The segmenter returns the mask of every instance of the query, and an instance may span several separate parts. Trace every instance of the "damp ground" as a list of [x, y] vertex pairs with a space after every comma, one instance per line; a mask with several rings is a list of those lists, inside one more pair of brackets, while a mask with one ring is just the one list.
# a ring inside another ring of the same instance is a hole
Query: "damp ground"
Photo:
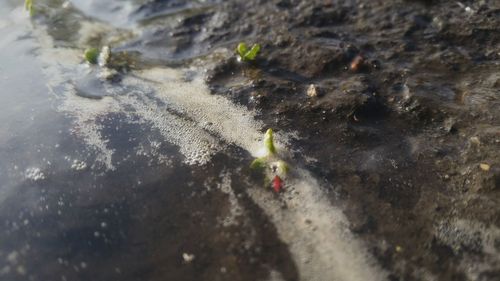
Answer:
[[[500, 5], [495, 1], [179, 1], [82, 1], [38, 0], [32, 17], [14, 0], [0, 3], [0, 77], [1, 81], [0, 174], [0, 278], [7, 280], [470, 280], [498, 280], [500, 273]], [[258, 154], [265, 129], [274, 128], [278, 148], [292, 168], [282, 193], [277, 194], [248, 166]], [[112, 59], [109, 67], [89, 66], [81, 56], [87, 47], [111, 46]], [[263, 49], [255, 61], [239, 63], [233, 49], [241, 42], [260, 43]]]

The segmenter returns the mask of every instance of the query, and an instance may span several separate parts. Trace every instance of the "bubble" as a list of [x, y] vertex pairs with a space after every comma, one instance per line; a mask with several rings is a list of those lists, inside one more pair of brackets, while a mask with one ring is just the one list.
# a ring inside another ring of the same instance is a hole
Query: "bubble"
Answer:
[[34, 181], [39, 181], [45, 179], [45, 175], [41, 170], [40, 168], [28, 168], [27, 170], [26, 168], [25, 175], [26, 179], [28, 179]]

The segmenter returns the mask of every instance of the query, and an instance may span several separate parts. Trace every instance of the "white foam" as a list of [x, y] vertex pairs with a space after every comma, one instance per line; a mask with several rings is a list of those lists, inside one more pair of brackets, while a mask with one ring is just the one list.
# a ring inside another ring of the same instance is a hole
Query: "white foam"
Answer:
[[27, 170], [26, 168], [25, 175], [26, 179], [32, 180], [33, 181], [37, 181], [42, 180], [46, 178], [44, 173], [42, 172], [40, 168], [28, 168]]
[[229, 211], [225, 217], [221, 221], [222, 226], [226, 227], [238, 225], [238, 218], [244, 214], [244, 210], [238, 201], [234, 192], [231, 186], [231, 178], [229, 173], [222, 173], [222, 180], [220, 184], [218, 184], [218, 189], [228, 196], [229, 206]]
[[108, 140], [101, 133], [102, 127], [99, 123], [100, 119], [112, 112], [120, 112], [120, 107], [111, 97], [106, 97], [100, 100], [93, 100], [81, 97], [76, 95], [76, 91], [71, 82], [74, 78], [84, 74], [88, 71], [87, 66], [81, 63], [81, 51], [68, 48], [53, 48], [54, 43], [52, 39], [47, 33], [45, 29], [40, 27], [34, 30], [35, 34], [40, 46], [37, 50], [39, 53], [38, 59], [43, 63], [43, 71], [47, 79], [47, 86], [56, 99], [60, 101], [58, 105], [58, 110], [63, 113], [74, 119], [72, 133], [78, 136], [91, 148], [97, 152], [97, 162], [102, 164], [108, 169], [113, 170], [115, 167], [112, 162], [113, 149], [108, 148]]
[[355, 238], [348, 228], [349, 224], [341, 210], [331, 205], [319, 187], [318, 183], [307, 171], [298, 170], [299, 178], [288, 182], [288, 191], [281, 197], [285, 202], [287, 207], [283, 210], [269, 190], [255, 188], [249, 190], [250, 196], [266, 213], [271, 219], [276, 227], [281, 239], [288, 244], [297, 264], [301, 280], [340, 280], [344, 281], [353, 280], [386, 280], [387, 275], [373, 260], [368, 254], [362, 243]]
[[185, 157], [186, 164], [205, 164], [210, 160], [211, 156], [221, 149], [221, 147], [216, 139], [207, 132], [201, 129], [192, 121], [180, 117], [174, 114], [169, 113], [167, 107], [159, 105], [155, 102], [145, 102], [134, 96], [124, 96], [120, 98], [121, 106], [128, 106], [133, 109], [135, 115], [140, 117], [139, 121], [150, 125], [161, 133], [167, 142], [179, 146], [179, 150]]
[[[255, 114], [243, 107], [239, 106], [224, 98], [216, 95], [211, 95], [201, 75], [196, 75], [191, 81], [185, 81], [184, 76], [188, 70], [180, 71], [175, 69], [165, 68], [153, 68], [153, 69], [142, 71], [135, 74], [142, 79], [131, 76], [127, 77], [124, 82], [125, 84], [135, 86], [142, 88], [152, 86], [156, 92], [156, 96], [164, 102], [172, 107], [185, 112], [204, 130], [211, 132], [220, 136], [228, 143], [235, 144], [255, 154], [259, 150], [260, 146], [259, 140], [261, 136], [260, 129], [263, 129], [263, 125], [255, 121], [253, 117]], [[199, 73], [199, 69], [192, 72]]]
[[87, 164], [85, 162], [81, 161], [75, 159], [72, 163], [71, 166], [72, 169], [76, 171], [81, 171], [86, 169], [87, 168]]
[[[500, 229], [494, 225], [486, 225], [478, 221], [474, 221], [462, 219], [455, 219], [450, 221], [443, 221], [438, 224], [435, 230], [437, 238], [443, 243], [447, 245], [458, 255], [462, 256], [461, 265], [470, 280], [479, 280], [481, 276], [484, 272], [492, 271], [500, 267], [500, 251], [497, 246], [500, 239]], [[481, 251], [489, 257], [486, 259], [478, 260], [474, 255], [462, 251], [464, 248], [470, 248]]]

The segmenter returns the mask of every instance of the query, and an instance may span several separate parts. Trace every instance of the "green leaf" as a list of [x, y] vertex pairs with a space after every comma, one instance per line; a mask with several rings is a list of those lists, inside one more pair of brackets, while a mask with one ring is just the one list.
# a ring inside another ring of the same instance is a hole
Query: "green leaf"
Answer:
[[264, 158], [257, 158], [251, 163], [250, 168], [253, 169], [260, 170], [265, 168], [266, 166], [266, 162]]
[[245, 60], [254, 60], [260, 51], [261, 47], [260, 44], [254, 44], [251, 49], [251, 50], [246, 53], [244, 57]]
[[24, 5], [26, 10], [29, 11], [31, 18], [34, 15], [33, 0], [25, 0], [25, 1]]
[[276, 149], [274, 145], [273, 135], [273, 131], [272, 129], [268, 129], [265, 134], [264, 139], [264, 145], [269, 155], [270, 154], [274, 154], [276, 153]]
[[84, 54], [85, 60], [91, 64], [97, 64], [100, 51], [96, 48], [89, 48], [87, 49], [86, 49]]
[[248, 51], [248, 49], [247, 45], [243, 42], [239, 43], [236, 50], [239, 55], [243, 60]]

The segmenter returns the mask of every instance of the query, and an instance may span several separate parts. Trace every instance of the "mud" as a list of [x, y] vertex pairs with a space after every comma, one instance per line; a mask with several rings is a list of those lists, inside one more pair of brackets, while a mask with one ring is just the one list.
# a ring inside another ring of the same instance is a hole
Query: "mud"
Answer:
[[[302, 149], [296, 156], [331, 188], [335, 204], [342, 204], [351, 222], [351, 229], [372, 244], [371, 250], [391, 273], [390, 280], [496, 280], [499, 275], [499, 248], [488, 253], [483, 248], [485, 241], [477, 237], [480, 245], [469, 247], [465, 237], [460, 234], [447, 232], [444, 239], [439, 225], [464, 219], [478, 224], [467, 229], [481, 236], [489, 226], [498, 229], [499, 171], [499, 52], [498, 5], [492, 1], [473, 2], [435, 1], [426, 3], [410, 1], [275, 1], [267, 3], [248, 3], [238, 10], [248, 11], [227, 25], [250, 24], [246, 34], [230, 27], [228, 36], [251, 42], [260, 42], [264, 45], [261, 59], [251, 65], [239, 65], [231, 58], [213, 70], [208, 80], [216, 94], [228, 94], [239, 103], [261, 110], [261, 117], [270, 126], [285, 130], [296, 130], [299, 136], [294, 145]], [[310, 98], [306, 94], [309, 84], [315, 84], [321, 91], [319, 97]], [[357, 56], [362, 56], [362, 61], [357, 69], [352, 69], [350, 64]], [[480, 168], [480, 163], [490, 163], [497, 167], [485, 172]], [[238, 85], [232, 81], [249, 80], [247, 85]], [[459, 243], [449, 243], [458, 237]]]
[[[24, 121], [5, 105], [5, 124], [0, 139], [0, 222], [0, 277], [10, 280], [333, 280], [422, 280], [500, 280], [500, 5], [495, 1], [307, 1], [295, 0], [261, 1], [70, 1], [38, 1], [34, 18], [26, 19], [17, 3], [6, 4], [10, 22], [0, 22], [0, 29], [8, 30], [9, 24], [18, 26], [1, 45], [6, 54], [0, 58], [12, 70], [4, 70], [3, 77], [20, 76], [10, 57], [36, 58], [37, 64], [28, 68], [29, 74], [43, 76], [35, 84], [48, 85], [47, 94], [38, 86], [31, 101], [18, 104], [17, 112], [31, 112], [32, 121]], [[284, 193], [278, 195], [262, 186], [262, 179], [249, 169], [260, 133], [269, 127], [278, 132], [278, 140], [295, 170]], [[88, 70], [78, 55], [87, 47], [110, 45], [115, 58], [108, 67], [114, 71], [113, 79], [102, 80], [97, 69]], [[240, 41], [262, 44], [262, 50], [255, 61], [239, 63], [233, 50]], [[9, 77], [4, 98], [11, 92], [30, 93], [29, 86]], [[317, 88], [316, 95], [307, 94], [311, 84]], [[12, 51], [16, 43], [29, 51]], [[194, 254], [194, 260], [182, 258]]]

